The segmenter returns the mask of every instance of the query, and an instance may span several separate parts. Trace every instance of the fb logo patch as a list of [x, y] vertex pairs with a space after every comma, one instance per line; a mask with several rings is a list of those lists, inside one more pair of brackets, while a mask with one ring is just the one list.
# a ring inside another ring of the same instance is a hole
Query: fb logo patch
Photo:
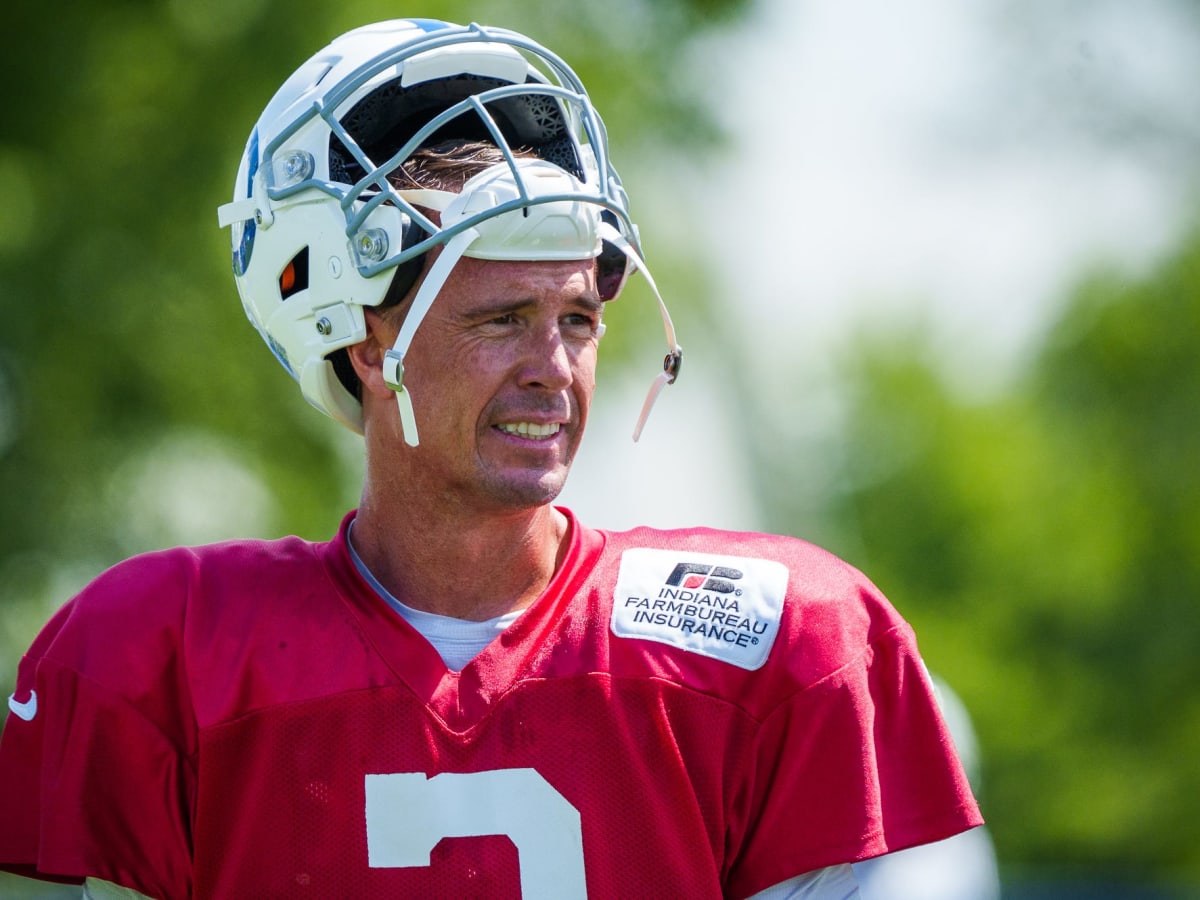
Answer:
[[697, 563], [684, 563], [678, 564], [666, 583], [673, 586], [681, 586], [688, 589], [699, 589], [730, 593], [735, 591], [736, 587], [733, 581], [743, 578], [743, 573], [736, 569]]
[[623, 552], [614, 597], [611, 631], [619, 637], [650, 640], [675, 646], [749, 670], [759, 669], [765, 662], [777, 635], [788, 579], [788, 569], [777, 561], [637, 547]]

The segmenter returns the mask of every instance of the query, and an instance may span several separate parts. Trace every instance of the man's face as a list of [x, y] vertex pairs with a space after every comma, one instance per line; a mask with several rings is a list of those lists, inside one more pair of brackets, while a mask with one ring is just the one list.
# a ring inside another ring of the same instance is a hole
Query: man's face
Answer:
[[598, 333], [603, 306], [596, 292], [593, 260], [527, 262], [487, 261], [460, 258], [415, 335], [405, 359], [405, 385], [410, 389], [420, 436], [409, 475], [425, 482], [411, 487], [435, 492], [446, 501], [500, 508], [527, 508], [550, 502], [560, 493], [583, 432], [594, 388]]

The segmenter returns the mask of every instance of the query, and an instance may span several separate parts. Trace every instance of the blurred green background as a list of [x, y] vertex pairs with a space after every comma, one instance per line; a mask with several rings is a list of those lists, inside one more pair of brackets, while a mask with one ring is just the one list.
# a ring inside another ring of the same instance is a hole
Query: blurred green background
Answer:
[[[1173, 226], [1167, 249], [1139, 269], [1092, 260], [1067, 273], [1051, 314], [1010, 369], [983, 389], [964, 385], [920, 314], [862, 318], [827, 358], [839, 410], [814, 437], [802, 399], [809, 373], [796, 359], [772, 359], [776, 393], [754, 390], [755, 347], [730, 337], [729, 261], [709, 248], [713, 225], [669, 189], [688, 170], [721, 182], [729, 198], [741, 182], [761, 190], [780, 174], [738, 170], [730, 117], [712, 107], [710, 75], [738, 67], [711, 52], [764, 11], [750, 0], [427, 2], [419, 8], [379, 2], [240, 0], [87, 3], [70, 0], [47, 10], [24, 2], [9, 10], [0, 135], [0, 586], [0, 693], [9, 694], [19, 656], [52, 611], [101, 568], [143, 549], [236, 536], [329, 536], [358, 495], [358, 440], [310, 410], [246, 323], [230, 276], [227, 234], [216, 227], [251, 123], [290, 70], [333, 35], [370, 20], [410, 14], [514, 27], [556, 50], [577, 68], [603, 115], [658, 279], [697, 369], [712, 364], [745, 399], [728, 421], [760, 527], [813, 539], [867, 571], [917, 628], [925, 657], [971, 710], [981, 746], [981, 792], [1009, 897], [1200, 897], [1200, 652], [1200, 360], [1200, 229]], [[1098, 140], [1118, 142], [1167, 133], [1180, 190], [1195, 197], [1200, 89], [1191, 116], [1173, 120], [1136, 96], [1086, 97], [1103, 118]], [[1083, 5], [991, 2], [987, 15], [1009, 27], [1009, 51], [1054, 69], [1045, 34], [1070, 39]], [[611, 373], [660, 341], [645, 296], [612, 313], [652, 327], [611, 328], [604, 354]], [[821, 234], [797, 236], [738, 217], [737, 207], [711, 212], [768, 255], [821, 252]], [[1153, 4], [1179, 27], [1200, 34], [1200, 9], [1183, 2]], [[1078, 97], [1078, 75], [1065, 64], [1045, 81]], [[739, 125], [771, 134], [771, 121], [746, 115]], [[35, 890], [0, 879], [0, 897]], [[861, 246], [863, 267], [884, 247]]]

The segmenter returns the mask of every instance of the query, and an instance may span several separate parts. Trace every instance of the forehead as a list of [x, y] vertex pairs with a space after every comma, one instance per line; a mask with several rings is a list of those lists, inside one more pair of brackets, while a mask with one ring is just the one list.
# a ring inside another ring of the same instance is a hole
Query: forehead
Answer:
[[503, 300], [555, 298], [569, 300], [585, 297], [598, 300], [595, 283], [595, 263], [594, 259], [538, 261], [486, 260], [463, 256], [456, 263], [441, 292], [445, 301], [454, 298], [467, 302], [492, 299]]

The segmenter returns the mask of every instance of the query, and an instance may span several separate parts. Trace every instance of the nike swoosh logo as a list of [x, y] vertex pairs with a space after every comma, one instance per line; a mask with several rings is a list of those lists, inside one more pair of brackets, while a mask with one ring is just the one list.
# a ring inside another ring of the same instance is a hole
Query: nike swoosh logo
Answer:
[[9, 696], [8, 701], [8, 705], [11, 712], [19, 718], [27, 722], [32, 721], [37, 714], [38, 704], [36, 691], [31, 691], [29, 700], [23, 703], [16, 701], [15, 694]]

